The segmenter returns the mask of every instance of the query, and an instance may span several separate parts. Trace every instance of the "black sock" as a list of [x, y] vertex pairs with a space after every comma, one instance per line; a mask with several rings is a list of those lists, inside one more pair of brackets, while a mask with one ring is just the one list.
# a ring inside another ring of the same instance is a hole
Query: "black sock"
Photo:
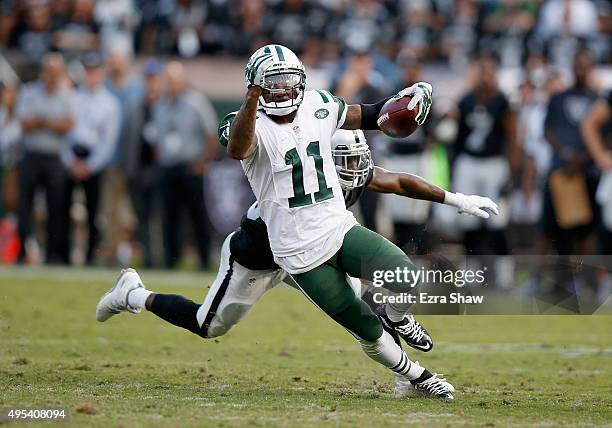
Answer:
[[197, 321], [197, 312], [200, 306], [194, 302], [179, 295], [156, 294], [151, 303], [150, 311], [159, 317], [170, 323], [188, 330], [202, 337], [205, 337], [203, 331]]
[[433, 376], [431, 372], [430, 372], [426, 369], [424, 369], [424, 371], [419, 378], [409, 381], [414, 385], [418, 383], [422, 382], [432, 377]]

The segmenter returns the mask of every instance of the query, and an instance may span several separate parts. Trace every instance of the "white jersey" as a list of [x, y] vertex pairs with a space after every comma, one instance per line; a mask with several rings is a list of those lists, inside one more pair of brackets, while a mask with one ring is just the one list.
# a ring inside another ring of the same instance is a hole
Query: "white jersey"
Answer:
[[257, 113], [255, 132], [257, 140], [257, 148], [250, 157], [242, 161], [243, 168], [258, 201], [262, 217], [267, 226], [271, 248], [276, 263], [291, 274], [305, 272], [323, 263], [340, 249], [345, 234], [357, 223], [353, 215], [347, 210], [331, 154], [331, 137], [346, 119], [346, 103], [342, 99], [332, 96], [328, 91], [306, 91], [293, 123], [279, 125], [262, 112]]

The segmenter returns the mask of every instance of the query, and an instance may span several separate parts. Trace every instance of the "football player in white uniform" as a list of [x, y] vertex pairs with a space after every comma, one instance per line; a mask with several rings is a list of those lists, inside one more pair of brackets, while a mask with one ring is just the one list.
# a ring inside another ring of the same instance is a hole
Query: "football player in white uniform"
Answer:
[[[230, 128], [228, 150], [231, 156], [243, 159], [243, 167], [257, 197], [262, 216], [267, 225], [274, 261], [293, 276], [301, 290], [314, 302], [354, 335], [370, 357], [395, 371], [418, 392], [436, 397], [452, 399], [453, 386], [409, 360], [392, 335], [384, 331], [379, 318], [356, 296], [347, 280], [347, 275], [370, 279], [372, 266], [361, 263], [375, 258], [377, 268], [413, 267], [407, 257], [395, 246], [380, 236], [359, 226], [345, 207], [340, 184], [331, 154], [331, 136], [339, 127], [375, 129], [378, 112], [386, 100], [373, 105], [346, 106], [344, 101], [324, 91], [304, 91], [305, 74], [301, 63], [291, 51], [278, 45], [268, 45], [254, 54], [247, 67], [247, 78], [250, 82], [247, 99]], [[162, 318], [195, 332], [207, 325], [207, 319], [192, 320], [192, 326], [181, 325], [172, 313], [164, 317], [162, 309], [155, 310], [159, 296], [144, 289], [136, 273], [128, 270], [98, 305], [98, 319], [102, 321], [121, 310], [137, 311], [146, 306]], [[493, 202], [485, 198], [452, 194], [429, 185], [428, 199], [457, 206], [467, 212], [488, 217], [488, 213], [480, 209], [498, 210]], [[384, 314], [388, 327], [404, 336], [410, 321], [406, 305], [388, 305]], [[425, 119], [430, 103], [431, 91], [427, 84], [418, 84], [401, 92], [411, 95], [422, 111], [418, 117], [421, 122]], [[222, 266], [222, 272], [227, 272], [219, 287], [228, 287], [235, 263], [230, 255], [228, 266]], [[390, 284], [393, 291], [403, 291], [402, 284]], [[207, 314], [213, 314], [207, 326], [218, 313], [209, 309]], [[228, 250], [230, 242], [225, 241], [224, 252]], [[197, 313], [200, 308], [191, 301]], [[216, 305], [214, 297], [209, 307]]]

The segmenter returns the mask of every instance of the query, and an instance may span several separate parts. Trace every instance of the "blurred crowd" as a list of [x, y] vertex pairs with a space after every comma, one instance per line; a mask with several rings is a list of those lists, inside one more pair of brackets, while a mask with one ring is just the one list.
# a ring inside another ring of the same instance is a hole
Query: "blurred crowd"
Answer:
[[[44, 260], [51, 264], [69, 264], [77, 260], [88, 264], [104, 260], [109, 263], [130, 261], [134, 243], [144, 266], [153, 266], [150, 240], [151, 220], [159, 212], [163, 243], [163, 267], [173, 267], [180, 261], [183, 219], [180, 214], [185, 211], [202, 267], [208, 267], [210, 240], [204, 205], [203, 174], [217, 157], [217, 115], [208, 99], [188, 86], [182, 63], [171, 61], [164, 65], [154, 59], [146, 61], [137, 75], [131, 73], [131, 60], [125, 53], [115, 52], [104, 58], [99, 52], [89, 52], [82, 57], [79, 77], [73, 81], [67, 72], [64, 57], [57, 52], [43, 54], [39, 78], [20, 87], [5, 82], [2, 90], [2, 106], [0, 110], [0, 142], [2, 147], [4, 176], [3, 196], [4, 210], [15, 215], [19, 243], [15, 258], [20, 263], [39, 259], [39, 242], [45, 242]], [[43, 189], [45, 198], [46, 235], [38, 240], [34, 224], [41, 223], [34, 214], [36, 198], [42, 195]], [[134, 219], [131, 223], [125, 220], [124, 198], [129, 200]], [[84, 225], [85, 240], [79, 237], [83, 230], [72, 230], [78, 224]], [[127, 254], [121, 255], [122, 242], [126, 245]], [[104, 243], [99, 229], [104, 231]]]
[[[350, 103], [375, 102], [422, 79], [433, 83], [435, 97], [429, 120], [407, 139], [390, 139], [379, 133], [367, 133], [375, 163], [390, 170], [414, 173], [453, 191], [490, 197], [500, 203], [503, 215], [487, 221], [458, 215], [451, 207], [365, 192], [356, 211], [364, 225], [390, 237], [410, 254], [428, 254], [453, 245], [463, 254], [611, 254], [612, 233], [612, 182], [610, 177], [610, 124], [587, 120], [593, 109], [608, 107], [605, 83], [593, 70], [610, 66], [611, 10], [609, 1], [581, 0], [524, 1], [516, 0], [413, 0], [409, 1], [333, 0], [308, 1], [296, 0], [36, 0], [20, 1], [0, 0], [0, 48], [16, 76], [12, 80], [1, 73], [0, 136], [1, 163], [0, 256], [3, 262], [140, 264], [150, 267], [174, 267], [183, 260], [185, 243], [201, 268], [211, 267], [211, 246], [236, 225], [253, 197], [237, 162], [225, 158], [216, 138], [218, 115], [206, 95], [191, 89], [186, 71], [177, 57], [234, 55], [243, 58], [269, 40], [295, 49], [306, 64], [309, 87], [327, 88]], [[432, 66], [455, 71], [450, 82], [427, 75]], [[436, 87], [463, 86], [467, 91], [450, 98]], [[584, 140], [585, 123], [598, 123], [585, 131], [599, 136], [600, 147]], [[500, 81], [512, 69], [512, 82]], [[504, 270], [504, 257], [498, 258], [500, 272]]]
[[298, 53], [311, 65], [323, 61], [335, 61], [347, 50], [377, 50], [390, 59], [403, 51], [411, 52], [418, 60], [434, 61], [439, 60], [455, 65], [464, 65], [470, 53], [483, 49], [500, 51], [503, 66], [518, 65], [530, 51], [547, 52], [555, 61], [567, 63], [568, 50], [575, 49], [576, 40], [587, 43], [600, 61], [610, 55], [609, 42], [605, 35], [611, 29], [611, 8], [608, 0], [284, 0], [0, 0], [0, 48], [18, 48], [25, 56], [26, 61], [35, 61], [47, 50], [56, 50], [70, 56], [95, 48], [105, 52], [118, 47], [144, 55], [178, 54], [183, 57], [191, 57], [202, 53], [246, 56], [258, 47], [271, 41], [284, 45]]

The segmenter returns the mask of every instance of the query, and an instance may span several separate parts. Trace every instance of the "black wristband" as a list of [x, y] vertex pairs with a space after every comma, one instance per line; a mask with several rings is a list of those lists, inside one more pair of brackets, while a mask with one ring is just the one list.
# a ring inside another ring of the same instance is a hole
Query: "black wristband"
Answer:
[[386, 98], [373, 104], [360, 104], [361, 110], [361, 124], [360, 129], [365, 130], [379, 130], [378, 126], [377, 121], [380, 111], [384, 105], [391, 97]]

